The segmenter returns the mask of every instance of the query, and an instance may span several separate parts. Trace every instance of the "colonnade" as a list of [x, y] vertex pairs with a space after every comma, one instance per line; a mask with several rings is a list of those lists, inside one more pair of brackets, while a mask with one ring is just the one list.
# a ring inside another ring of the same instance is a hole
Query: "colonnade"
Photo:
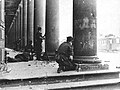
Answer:
[[[55, 50], [58, 46], [59, 40], [58, 42], [59, 37], [58, 32], [59, 32], [58, 28], [59, 30], [59, 0], [21, 0], [21, 3], [20, 3], [16, 12], [16, 14], [14, 18], [8, 31], [8, 44], [7, 46], [11, 48], [17, 48], [15, 47], [14, 43], [19, 40], [20, 40], [20, 44], [19, 47], [16, 47], [19, 49], [23, 48], [26, 44], [27, 46], [28, 41], [31, 40], [33, 41], [33, 45], [35, 40], [35, 35], [37, 31], [37, 27], [39, 26], [42, 27], [42, 33], [46, 35], [46, 39], [43, 46], [44, 50], [45, 52], [45, 50], [51, 53], [55, 51]], [[12, 38], [9, 38], [10, 37]], [[46, 48], [47, 47], [49, 48]]]
[[[58, 47], [61, 42], [60, 40], [61, 40], [62, 35], [66, 37], [70, 35], [75, 36], [74, 37], [74, 50], [75, 56], [95, 56], [97, 52], [97, 46], [96, 41], [97, 43], [96, 28], [96, 6], [95, 0], [67, 0], [62, 2], [68, 3], [72, 8], [67, 8], [65, 9], [66, 6], [61, 5], [60, 0], [21, 0], [21, 2], [18, 7], [18, 9], [14, 18], [8, 31], [8, 46], [11, 48], [15, 48], [13, 47], [14, 45], [12, 44], [20, 39], [20, 45], [18, 48], [20, 49], [27, 45], [28, 41], [31, 40], [32, 40], [34, 45], [35, 41], [35, 35], [37, 31], [37, 27], [39, 26], [42, 27], [42, 31], [43, 35], [47, 35], [46, 36], [45, 42], [43, 42], [43, 51], [44, 51], [50, 54], [54, 53], [55, 51]], [[63, 14], [64, 13], [69, 11], [72, 12], [70, 17], [71, 18], [61, 18]], [[71, 24], [65, 24], [68, 26], [63, 26], [62, 28], [62, 23], [64, 24], [64, 21]], [[73, 27], [69, 29], [64, 28], [67, 27]], [[71, 23], [66, 21], [70, 21], [71, 19]], [[62, 34], [61, 33], [61, 32], [65, 34], [64, 35]], [[73, 32], [70, 34], [69, 33], [69, 32]]]

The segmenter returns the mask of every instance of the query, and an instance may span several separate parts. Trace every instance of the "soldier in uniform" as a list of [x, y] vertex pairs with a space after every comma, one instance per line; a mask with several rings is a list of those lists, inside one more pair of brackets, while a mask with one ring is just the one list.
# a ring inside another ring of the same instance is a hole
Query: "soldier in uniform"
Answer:
[[56, 53], [57, 53], [56, 56], [56, 61], [59, 65], [59, 67], [57, 71], [57, 73], [59, 73], [63, 71], [65, 71], [74, 70], [78, 68], [78, 64], [77, 66], [74, 62], [73, 64], [73, 48], [72, 43], [73, 39], [70, 35], [68, 38], [67, 36], [67, 41], [62, 43], [59, 47]]
[[45, 36], [42, 36], [41, 28], [42, 29], [41, 27], [38, 27], [38, 32], [36, 33], [35, 40], [36, 38], [35, 44], [35, 48], [37, 60], [41, 60], [42, 47], [42, 42], [45, 38]]

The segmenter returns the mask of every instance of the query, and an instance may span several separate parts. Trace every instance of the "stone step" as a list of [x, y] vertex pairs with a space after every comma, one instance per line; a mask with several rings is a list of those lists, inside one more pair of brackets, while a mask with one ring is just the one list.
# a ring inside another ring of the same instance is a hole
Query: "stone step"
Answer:
[[79, 88], [93, 86], [107, 85], [109, 85], [116, 84], [120, 82], [120, 79], [109, 79], [105, 80], [100, 80], [86, 81], [76, 82], [72, 82], [66, 83], [68, 82], [64, 83], [60, 83], [50, 84], [41, 85], [37, 86], [40, 88], [38, 89], [45, 90], [67, 90], [71, 89], [71, 90], [75, 88]]
[[[82, 72], [71, 71], [63, 72], [59, 74], [48, 74], [48, 76], [44, 76], [35, 78], [17, 79], [6, 79], [0, 80], [0, 85], [3, 86], [7, 86], [5, 85], [11, 86], [11, 85], [15, 86], [24, 85], [22, 86], [27, 85], [37, 85], [35, 84], [42, 86], [40, 87], [48, 85], [49, 90], [50, 89], [52, 89], [54, 88], [50, 88], [53, 86], [56, 85], [54, 89], [61, 88], [65, 88], [63, 87], [68, 88], [77, 86], [81, 85], [79, 86], [84, 86], [84, 83], [83, 85], [79, 83], [87, 82], [86, 83], [91, 81], [92, 82], [93, 80], [93, 84], [90, 85], [95, 85], [95, 81], [97, 85], [98, 84], [100, 83], [96, 81], [100, 81], [101, 82], [100, 84], [102, 84], [101, 80], [102, 81], [103, 80], [110, 80], [115, 79], [113, 80], [117, 79], [115, 80], [119, 79], [119, 73], [120, 71], [118, 70], [95, 70], [97, 71], [93, 70], [95, 71], [80, 71]], [[62, 87], [59, 85], [63, 85], [63, 86]], [[107, 84], [107, 82], [104, 83]], [[73, 85], [73, 86], [70, 85], [74, 84]], [[62, 84], [66, 84], [64, 85]], [[49, 85], [50, 87], [49, 89]], [[89, 87], [89, 84], [88, 85]]]

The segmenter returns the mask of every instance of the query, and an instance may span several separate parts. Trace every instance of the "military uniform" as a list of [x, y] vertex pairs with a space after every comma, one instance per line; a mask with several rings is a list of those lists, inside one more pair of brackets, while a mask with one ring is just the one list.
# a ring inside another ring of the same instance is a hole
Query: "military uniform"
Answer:
[[72, 45], [68, 42], [63, 42], [59, 47], [57, 51], [56, 60], [56, 61], [59, 65], [58, 72], [57, 70], [58, 74], [62, 69], [62, 71], [75, 70], [76, 69], [76, 65], [74, 64], [70, 58], [71, 55], [72, 57], [73, 53], [73, 49]]

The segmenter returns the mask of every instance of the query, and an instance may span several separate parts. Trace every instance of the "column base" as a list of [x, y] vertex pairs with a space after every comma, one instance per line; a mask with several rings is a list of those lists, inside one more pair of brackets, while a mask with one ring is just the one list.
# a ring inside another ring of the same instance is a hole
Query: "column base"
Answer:
[[74, 62], [81, 63], [81, 64], [84, 63], [90, 64], [93, 63], [91, 64], [97, 63], [101, 63], [102, 61], [96, 56], [74, 56]]

